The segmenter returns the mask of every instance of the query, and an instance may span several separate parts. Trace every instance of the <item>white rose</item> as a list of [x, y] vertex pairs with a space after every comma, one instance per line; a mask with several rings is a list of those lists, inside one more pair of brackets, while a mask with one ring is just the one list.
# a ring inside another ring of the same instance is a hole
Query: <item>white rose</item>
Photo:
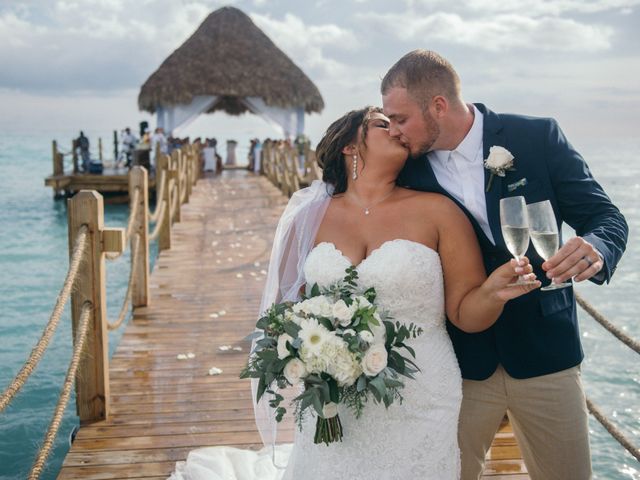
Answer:
[[383, 344], [373, 344], [367, 351], [362, 361], [362, 368], [364, 373], [368, 376], [374, 376], [381, 372], [387, 365], [387, 351]]
[[327, 419], [332, 418], [338, 415], [338, 405], [335, 403], [331, 402], [326, 404], [323, 407], [323, 418]]
[[368, 343], [372, 343], [374, 339], [374, 336], [370, 331], [364, 330], [359, 333], [360, 338], [364, 341]]
[[286, 346], [287, 342], [293, 343], [293, 338], [289, 334], [285, 333], [278, 338], [277, 351], [279, 359], [283, 359], [290, 355], [289, 351]]
[[333, 305], [332, 310], [332, 316], [336, 318], [339, 324], [344, 327], [350, 325], [354, 310], [350, 307], [341, 299]]
[[285, 365], [283, 373], [288, 382], [294, 385], [298, 384], [306, 375], [306, 368], [304, 363], [300, 360], [296, 358], [293, 358]]
[[500, 146], [492, 146], [489, 151], [489, 155], [485, 162], [485, 167], [493, 171], [500, 176], [504, 176], [504, 171], [512, 167], [514, 158], [512, 154], [506, 149]]
[[372, 304], [367, 300], [367, 298], [363, 296], [357, 296], [355, 300], [356, 300], [357, 303], [359, 308], [363, 308], [368, 307]]

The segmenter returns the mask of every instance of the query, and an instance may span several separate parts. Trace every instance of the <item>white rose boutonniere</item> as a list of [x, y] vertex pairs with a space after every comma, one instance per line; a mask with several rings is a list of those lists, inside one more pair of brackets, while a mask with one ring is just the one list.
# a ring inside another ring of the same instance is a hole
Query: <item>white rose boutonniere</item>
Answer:
[[494, 176], [497, 175], [501, 177], [505, 177], [505, 172], [514, 170], [513, 166], [514, 162], [514, 157], [508, 150], [500, 146], [492, 146], [489, 150], [489, 156], [484, 162], [484, 167], [490, 171], [491, 175], [487, 184], [486, 193], [490, 190]]

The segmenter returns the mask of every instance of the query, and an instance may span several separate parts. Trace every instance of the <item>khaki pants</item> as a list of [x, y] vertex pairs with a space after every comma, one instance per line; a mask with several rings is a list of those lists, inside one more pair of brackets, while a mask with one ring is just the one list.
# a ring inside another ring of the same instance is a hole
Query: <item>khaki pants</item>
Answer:
[[532, 480], [586, 480], [591, 478], [591, 466], [588, 433], [588, 414], [578, 366], [552, 374], [526, 379], [513, 379], [499, 365], [497, 371], [485, 381], [463, 380], [463, 397], [459, 426], [459, 440], [462, 462], [462, 480], [477, 480], [482, 472], [485, 456], [506, 411], [512, 425], [526, 465]]

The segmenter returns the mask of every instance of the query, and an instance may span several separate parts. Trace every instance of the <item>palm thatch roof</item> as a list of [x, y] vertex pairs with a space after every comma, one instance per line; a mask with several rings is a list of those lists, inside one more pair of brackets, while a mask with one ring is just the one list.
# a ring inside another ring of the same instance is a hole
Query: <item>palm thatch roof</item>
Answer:
[[259, 29], [245, 13], [233, 7], [223, 7], [211, 13], [192, 36], [170, 55], [142, 86], [138, 99], [139, 109], [154, 113], [158, 106], [170, 106], [190, 103], [195, 95], [215, 95], [220, 97], [207, 113], [219, 110], [235, 115], [245, 112], [248, 108], [238, 99], [251, 96], [261, 97], [267, 105], [282, 108], [303, 107], [307, 113], [320, 112], [324, 107], [323, 99], [314, 83]]

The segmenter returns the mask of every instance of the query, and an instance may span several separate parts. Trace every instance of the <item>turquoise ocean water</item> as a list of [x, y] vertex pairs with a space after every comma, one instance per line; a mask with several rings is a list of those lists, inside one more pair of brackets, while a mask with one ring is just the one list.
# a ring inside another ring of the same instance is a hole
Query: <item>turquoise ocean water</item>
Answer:
[[[53, 201], [51, 189], [44, 187], [43, 180], [52, 170], [50, 141], [55, 135], [4, 136], [0, 134], [0, 286], [0, 389], [4, 389], [21, 367], [45, 326], [65, 276], [68, 264], [67, 215], [65, 201]], [[604, 287], [582, 284], [577, 287], [599, 310], [636, 339], [640, 339], [640, 322], [636, 321], [640, 303], [638, 288], [640, 281], [640, 246], [637, 242], [640, 231], [640, 163], [636, 158], [640, 143], [636, 140], [608, 145], [577, 145], [588, 161], [595, 175], [626, 216], [630, 226], [630, 236], [627, 251], [611, 285]], [[25, 479], [41, 443], [55, 406], [70, 358], [71, 348], [70, 316], [68, 306], [55, 337], [35, 373], [5, 412], [0, 414], [0, 479]], [[585, 314], [581, 314], [581, 325], [586, 358], [582, 368], [586, 392], [623, 430], [636, 445], [640, 444], [640, 363], [638, 355], [620, 343]], [[592, 417], [591, 438], [596, 479], [640, 479], [640, 466]], [[107, 263], [107, 306], [110, 319], [116, 317], [126, 288], [130, 257], [126, 256], [116, 261]], [[55, 478], [68, 448], [69, 435], [77, 422], [72, 398], [43, 479]], [[124, 228], [128, 213], [126, 206], [106, 206], [105, 225]], [[110, 351], [115, 350], [121, 331], [110, 334]], [[70, 144], [70, 133], [57, 138]]]

